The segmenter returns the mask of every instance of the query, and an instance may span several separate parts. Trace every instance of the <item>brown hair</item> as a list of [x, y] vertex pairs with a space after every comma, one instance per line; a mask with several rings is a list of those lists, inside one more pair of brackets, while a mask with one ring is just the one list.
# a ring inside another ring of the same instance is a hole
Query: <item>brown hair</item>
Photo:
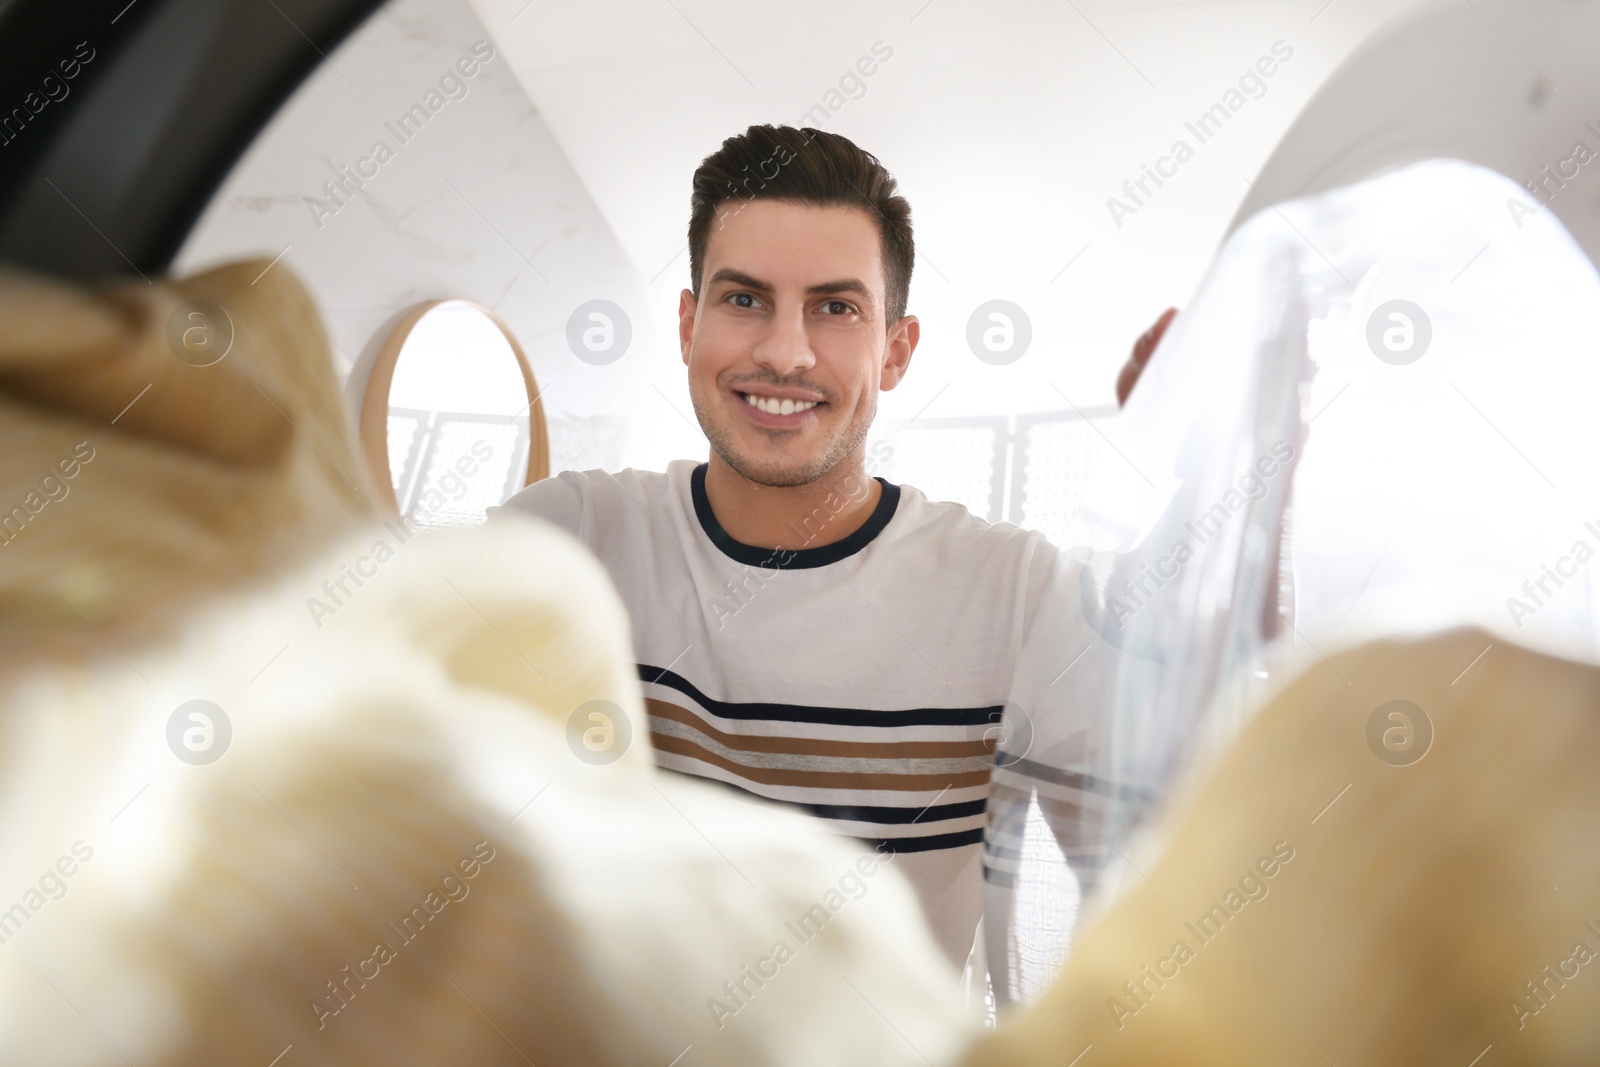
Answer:
[[702, 271], [710, 233], [720, 204], [732, 200], [772, 199], [818, 206], [849, 206], [863, 208], [875, 217], [880, 231], [886, 301], [886, 328], [892, 328], [905, 314], [914, 259], [914, 248], [909, 203], [896, 193], [897, 182], [876, 158], [843, 136], [807, 127], [753, 125], [743, 134], [727, 138], [716, 152], [705, 158], [694, 173], [688, 239], [694, 298], [700, 299]]

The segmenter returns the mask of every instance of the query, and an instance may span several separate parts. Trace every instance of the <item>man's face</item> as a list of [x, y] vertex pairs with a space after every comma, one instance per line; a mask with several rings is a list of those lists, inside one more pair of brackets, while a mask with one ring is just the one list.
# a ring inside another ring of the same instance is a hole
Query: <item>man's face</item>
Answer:
[[891, 389], [902, 379], [918, 337], [918, 321], [909, 315], [887, 331], [882, 255], [878, 226], [867, 210], [851, 207], [822, 207], [767, 200], [722, 203], [708, 241], [700, 301], [686, 289], [680, 300], [680, 340], [696, 415], [715, 452], [737, 472], [760, 485], [793, 486], [811, 483], [860, 453], [876, 411], [878, 391]]

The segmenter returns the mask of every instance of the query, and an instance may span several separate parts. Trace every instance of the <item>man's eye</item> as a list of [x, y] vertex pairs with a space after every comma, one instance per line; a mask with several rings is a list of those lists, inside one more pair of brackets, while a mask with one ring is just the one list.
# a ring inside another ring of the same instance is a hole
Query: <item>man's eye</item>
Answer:
[[[743, 308], [753, 307], [755, 299], [752, 294], [746, 293], [734, 293], [729, 299], [735, 301], [737, 306]], [[740, 301], [750, 301], [750, 303], [740, 303]]]
[[850, 304], [841, 300], [833, 300], [828, 302], [825, 306], [832, 314], [847, 314], [854, 310]]

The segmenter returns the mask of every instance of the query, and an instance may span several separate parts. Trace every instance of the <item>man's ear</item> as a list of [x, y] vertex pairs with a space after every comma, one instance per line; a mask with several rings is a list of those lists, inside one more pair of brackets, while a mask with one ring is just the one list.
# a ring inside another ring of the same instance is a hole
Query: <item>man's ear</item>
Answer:
[[908, 315], [902, 318], [890, 333], [886, 343], [885, 356], [880, 382], [880, 391], [888, 391], [896, 387], [904, 377], [920, 337], [920, 323], [916, 317]]
[[691, 289], [683, 289], [680, 296], [679, 323], [679, 335], [682, 360], [687, 365], [692, 344], [697, 303]]

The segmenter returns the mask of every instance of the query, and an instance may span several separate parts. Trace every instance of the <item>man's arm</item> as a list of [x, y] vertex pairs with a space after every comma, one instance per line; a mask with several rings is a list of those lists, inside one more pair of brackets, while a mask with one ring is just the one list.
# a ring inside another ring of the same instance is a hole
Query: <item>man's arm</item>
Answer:
[[1116, 392], [1118, 407], [1124, 406], [1148, 363], [1177, 313], [1177, 308], [1168, 308], [1153, 326], [1137, 340], [1129, 359], [1120, 372], [1116, 385]]
[[1107, 780], [1111, 752], [1104, 677], [1115, 651], [1087, 621], [1083, 610], [1081, 576], [1091, 553], [1088, 549], [1063, 550], [1041, 542], [1031, 568], [1024, 629], [1006, 712], [1017, 721], [1009, 733], [1012, 752], [996, 762], [1013, 788], [1029, 788], [1086, 897], [1097, 882], [1111, 847], [1102, 830], [1110, 833], [1117, 811], [1113, 784]]
[[487, 515], [489, 522], [499, 521], [509, 516], [530, 514], [546, 520], [587, 542], [584, 520], [584, 478], [580, 472], [567, 471], [534, 483], [515, 493], [499, 506], [488, 508]]
[[1025, 999], [1030, 978], [1021, 962], [1062, 946], [1048, 942], [1066, 935], [1013, 910], [1015, 891], [1020, 881], [1050, 884], [1061, 873], [1050, 860], [1032, 870], [1022, 862], [1027, 822], [1034, 802], [1086, 900], [1099, 883], [1114, 846], [1104, 834], [1114, 834], [1123, 802], [1109, 778], [1111, 748], [1104, 679], [1117, 653], [1085, 619], [1080, 581], [1092, 553], [1086, 549], [1066, 551], [1042, 541], [1037, 545], [1027, 584], [1023, 631], [1006, 703], [993, 773], [984, 849], [985, 925], [996, 996], [1006, 1003]]

